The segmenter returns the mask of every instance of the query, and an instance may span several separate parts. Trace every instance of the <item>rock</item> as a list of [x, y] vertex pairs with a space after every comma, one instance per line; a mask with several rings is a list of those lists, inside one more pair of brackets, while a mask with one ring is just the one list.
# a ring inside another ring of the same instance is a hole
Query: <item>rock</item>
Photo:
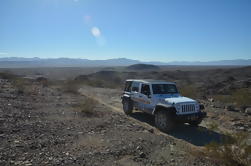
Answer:
[[243, 131], [245, 131], [245, 128], [242, 126], [238, 128], [238, 130]]
[[174, 162], [176, 161], [173, 159], [171, 159], [172, 164]]
[[153, 133], [154, 133], [154, 129], [152, 128], [153, 129], [149, 129], [148, 132]]
[[251, 115], [251, 107], [247, 107], [245, 110], [245, 113], [249, 115]]
[[237, 112], [237, 111], [233, 105], [227, 105], [229, 106], [225, 106], [225, 110], [228, 111]]
[[233, 122], [232, 125], [234, 126], [241, 127], [245, 125], [241, 122], [236, 121], [238, 122]]
[[211, 102], [214, 102], [214, 99], [212, 98], [207, 99]]
[[142, 150], [142, 147], [141, 146], [137, 146], [136, 149], [138, 150]]
[[140, 158], [145, 158], [145, 156], [146, 156], [144, 152], [140, 152], [139, 154]]

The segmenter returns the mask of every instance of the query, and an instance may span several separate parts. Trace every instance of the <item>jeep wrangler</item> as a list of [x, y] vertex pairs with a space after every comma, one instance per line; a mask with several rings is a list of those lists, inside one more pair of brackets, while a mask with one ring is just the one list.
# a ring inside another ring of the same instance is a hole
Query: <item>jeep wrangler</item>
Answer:
[[176, 123], [188, 123], [194, 126], [198, 126], [207, 113], [200, 111], [204, 109], [204, 106], [200, 104], [196, 101], [187, 97], [181, 96], [178, 91], [175, 83], [171, 82], [162, 81], [154, 80], [138, 80], [132, 79], [130, 80], [126, 80], [124, 92], [121, 98], [123, 106], [124, 113], [128, 115], [132, 113], [134, 109], [142, 111], [155, 116], [155, 123], [156, 127], [163, 131], [168, 131], [174, 128]]

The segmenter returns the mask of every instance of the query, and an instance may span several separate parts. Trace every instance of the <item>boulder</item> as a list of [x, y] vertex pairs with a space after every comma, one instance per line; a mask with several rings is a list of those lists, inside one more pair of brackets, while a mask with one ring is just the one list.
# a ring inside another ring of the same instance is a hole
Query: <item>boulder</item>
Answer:
[[226, 107], [225, 105], [225, 110], [229, 111], [236, 112], [236, 110], [234, 106], [232, 105], [227, 105]]
[[249, 115], [251, 115], [251, 107], [247, 107], [245, 110], [245, 113]]

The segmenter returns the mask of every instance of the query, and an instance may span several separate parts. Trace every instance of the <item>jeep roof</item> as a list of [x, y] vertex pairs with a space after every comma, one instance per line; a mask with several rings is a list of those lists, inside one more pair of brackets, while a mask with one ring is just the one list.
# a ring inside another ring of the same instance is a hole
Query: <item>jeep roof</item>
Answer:
[[126, 79], [126, 83], [128, 81], [132, 81], [145, 83], [149, 83], [152, 84], [150, 83], [157, 84], [176, 84], [173, 82], [168, 82], [163, 80], [159, 80], [147, 79], [128, 79], [127, 81]]

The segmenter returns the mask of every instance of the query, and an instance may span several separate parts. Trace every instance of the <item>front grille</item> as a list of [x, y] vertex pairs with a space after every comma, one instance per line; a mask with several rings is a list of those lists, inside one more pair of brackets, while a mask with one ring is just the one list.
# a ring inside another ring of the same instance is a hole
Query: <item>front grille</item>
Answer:
[[193, 104], [185, 104], [187, 105], [182, 105], [182, 112], [185, 112], [183, 113], [188, 112], [195, 112], [195, 105]]

